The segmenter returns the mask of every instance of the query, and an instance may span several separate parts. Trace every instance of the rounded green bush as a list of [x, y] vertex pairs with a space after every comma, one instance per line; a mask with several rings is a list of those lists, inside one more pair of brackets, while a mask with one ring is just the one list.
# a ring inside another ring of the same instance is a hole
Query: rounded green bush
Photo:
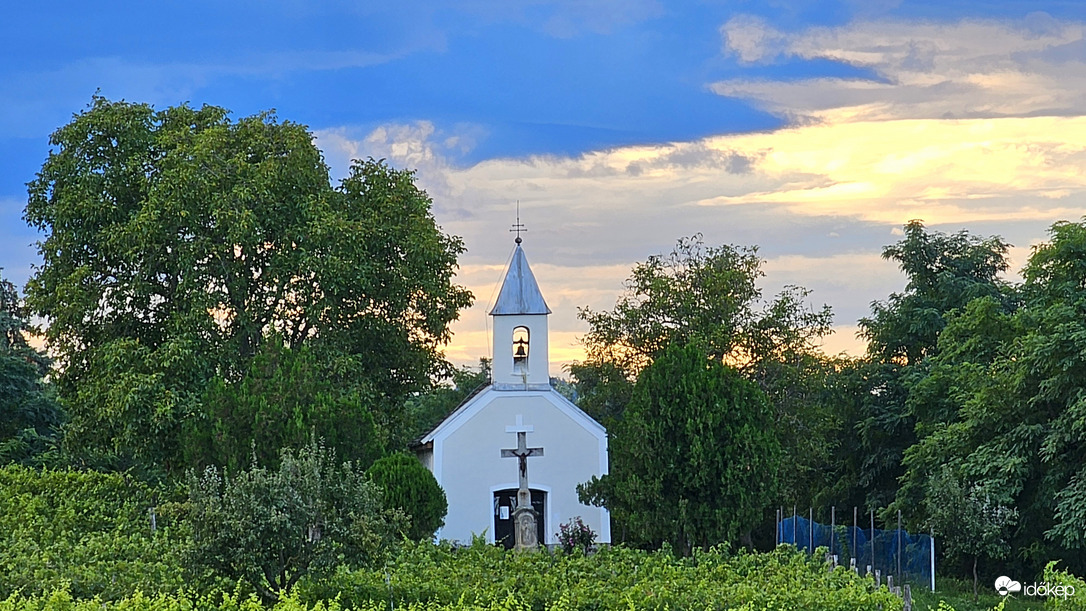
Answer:
[[398, 508], [411, 517], [411, 525], [406, 534], [410, 539], [423, 540], [432, 538], [436, 530], [443, 526], [448, 507], [445, 494], [431, 473], [416, 457], [403, 453], [396, 453], [384, 457], [376, 461], [367, 472], [370, 478], [384, 490], [385, 505], [390, 508]]

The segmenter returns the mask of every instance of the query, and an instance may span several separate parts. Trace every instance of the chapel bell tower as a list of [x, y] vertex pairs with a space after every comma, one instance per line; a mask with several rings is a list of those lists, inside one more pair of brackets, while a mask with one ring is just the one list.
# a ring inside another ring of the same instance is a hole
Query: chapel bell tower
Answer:
[[548, 317], [551, 311], [544, 300], [521, 246], [522, 240], [518, 233], [515, 249], [496, 302], [489, 313], [493, 318], [492, 355], [492, 383], [495, 390], [549, 390]]

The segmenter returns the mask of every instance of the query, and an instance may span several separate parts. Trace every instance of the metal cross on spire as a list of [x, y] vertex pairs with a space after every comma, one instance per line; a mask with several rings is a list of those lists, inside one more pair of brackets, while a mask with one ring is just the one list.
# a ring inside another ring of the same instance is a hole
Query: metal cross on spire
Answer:
[[516, 222], [509, 231], [517, 233], [515, 240], [515, 244], [521, 244], [522, 242], [520, 235], [521, 232], [526, 232], [528, 231], [525, 227], [520, 221], [519, 214], [519, 200], [517, 200], [517, 213]]

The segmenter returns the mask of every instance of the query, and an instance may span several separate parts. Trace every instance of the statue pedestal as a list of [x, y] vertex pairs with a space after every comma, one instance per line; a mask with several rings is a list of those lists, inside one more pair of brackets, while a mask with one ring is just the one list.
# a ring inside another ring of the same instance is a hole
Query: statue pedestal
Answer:
[[513, 513], [515, 540], [514, 549], [518, 551], [536, 551], [540, 548], [537, 536], [537, 530], [536, 511], [532, 509], [530, 504], [525, 505], [521, 504]]

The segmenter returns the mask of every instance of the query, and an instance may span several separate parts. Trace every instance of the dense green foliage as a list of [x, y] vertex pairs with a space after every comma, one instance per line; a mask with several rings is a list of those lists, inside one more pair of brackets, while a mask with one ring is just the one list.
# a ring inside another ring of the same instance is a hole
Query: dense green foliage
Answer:
[[1052, 585], [1074, 588], [1076, 595], [1072, 597], [1058, 597], [1050, 599], [1046, 607], [1053, 609], [1069, 611], [1086, 611], [1086, 581], [1057, 568], [1057, 562], [1051, 562], [1046, 565], [1043, 575], [1044, 581]]
[[303, 576], [327, 574], [340, 566], [356, 566], [382, 558], [396, 541], [399, 521], [395, 513], [384, 511], [379, 489], [354, 464], [337, 462], [334, 453], [312, 443], [295, 453], [284, 449], [277, 470], [256, 466], [225, 478], [215, 467], [207, 467], [200, 479], [190, 472], [188, 525], [193, 536], [189, 562], [197, 574], [206, 567], [228, 578], [244, 580], [269, 602], [291, 589]]
[[[206, 402], [211, 385], [258, 387], [262, 368], [251, 363], [266, 342], [280, 342], [293, 351], [307, 345], [312, 365], [334, 390], [313, 389], [327, 397], [318, 410], [368, 410], [386, 438], [398, 431], [404, 396], [425, 387], [448, 366], [437, 350], [449, 337], [448, 325], [471, 300], [469, 292], [451, 282], [462, 241], [441, 233], [430, 212], [430, 198], [414, 185], [412, 174], [375, 161], [356, 162], [338, 188], [331, 187], [328, 170], [306, 127], [263, 114], [232, 121], [223, 108], [179, 106], [157, 111], [146, 105], [95, 99], [89, 108], [52, 134], [53, 150], [30, 186], [25, 218], [46, 237], [39, 245], [43, 263], [27, 286], [27, 302], [32, 312], [47, 319], [46, 335], [60, 362], [57, 391], [71, 418], [65, 442], [70, 449], [100, 464], [131, 465], [177, 474], [201, 463], [184, 449], [220, 432], [216, 427], [239, 424], [241, 440], [258, 433], [257, 445], [266, 455], [294, 441], [292, 432], [278, 440], [262, 429], [258, 397], [250, 406], [254, 422], [235, 422], [231, 401]], [[321, 415], [302, 419], [315, 427], [326, 422]], [[333, 439], [333, 431], [321, 429], [316, 434]]]
[[[867, 358], [852, 365], [847, 383], [859, 399], [854, 403], [853, 414], [861, 443], [857, 449], [862, 460], [851, 463], [849, 476], [859, 483], [861, 504], [872, 509], [886, 508], [898, 497], [899, 481], [906, 472], [904, 461], [907, 451], [933, 427], [945, 420], [948, 396], [938, 380], [928, 378], [933, 371], [938, 375], [940, 340], [949, 319], [975, 299], [985, 299], [1005, 310], [1014, 304], [1009, 287], [998, 276], [1007, 269], [1007, 244], [998, 237], [979, 238], [964, 231], [951, 235], [926, 230], [918, 220], [904, 226], [904, 239], [883, 249], [883, 257], [896, 262], [906, 277], [906, 289], [872, 305], [872, 316], [860, 320], [860, 335], [868, 340]], [[915, 496], [900, 503], [909, 510], [922, 506], [921, 499]]]
[[[411, 547], [386, 569], [338, 573], [331, 581], [307, 584], [272, 607], [276, 611], [299, 611], [311, 609], [416, 610], [573, 611], [587, 609], [612, 611], [683, 609], [717, 609], [774, 610], [816, 609], [825, 611], [900, 610], [903, 603], [884, 588], [875, 591], [873, 583], [842, 568], [832, 571], [803, 555], [784, 550], [766, 554], [729, 556], [716, 551], [702, 552], [692, 559], [680, 560], [668, 554], [609, 549], [592, 556], [577, 555], [517, 554], [487, 545], [458, 550], [425, 544]], [[260, 610], [259, 601], [233, 595], [200, 597], [195, 600], [163, 596], [155, 598], [141, 596], [107, 605], [93, 600], [94, 608], [59, 590], [39, 599], [13, 598], [0, 603], [0, 610], [79, 611], [174, 609]]]
[[431, 430], [458, 407], [474, 392], [490, 382], [490, 359], [481, 357], [478, 368], [460, 367], [453, 370], [450, 377], [451, 384], [440, 385], [409, 398], [406, 404], [404, 429], [399, 436], [403, 441], [410, 443], [420, 438]]
[[689, 555], [695, 546], [705, 550], [721, 542], [735, 542], [756, 525], [775, 495], [774, 482], [764, 475], [777, 471], [781, 446], [774, 434], [773, 415], [765, 396], [757, 386], [717, 360], [709, 359], [698, 346], [672, 346], [640, 374], [623, 419], [614, 425], [610, 447], [610, 473], [581, 487], [582, 498], [606, 506], [627, 529], [631, 540], [656, 546], [667, 543], [677, 553]]
[[394, 453], [380, 459], [368, 469], [367, 475], [382, 490], [385, 506], [402, 512], [410, 518], [410, 524], [405, 534], [409, 538], [415, 540], [431, 540], [435, 532], [444, 525], [444, 518], [449, 508], [445, 494], [430, 471], [415, 456], [404, 453]]
[[13, 284], [0, 276], [0, 464], [15, 462], [23, 464], [39, 464], [56, 454], [60, 426], [63, 420], [63, 414], [53, 394], [52, 389], [45, 381], [50, 362], [44, 354], [29, 345], [26, 335], [32, 330]]
[[883, 589], [873, 593], [873, 584], [842, 568], [830, 572], [820, 561], [784, 548], [770, 553], [730, 555], [719, 550], [699, 551], [689, 558], [678, 558], [667, 552], [646, 552], [621, 548], [606, 548], [593, 555], [519, 554], [483, 544], [457, 550], [446, 546], [412, 545], [386, 569], [337, 573], [335, 578], [314, 588], [303, 587], [301, 597], [311, 601], [332, 599], [339, 592], [341, 603], [350, 606], [391, 598], [398, 608], [409, 604], [466, 605], [490, 606], [511, 598], [526, 609], [589, 609], [610, 610], [641, 609], [876, 609], [901, 609], [901, 601]]
[[826, 443], [843, 424], [834, 417], [822, 380], [831, 370], [831, 363], [814, 346], [828, 332], [832, 316], [828, 306], [812, 310], [807, 301], [810, 292], [800, 287], [788, 287], [772, 300], [764, 300], [757, 281], [764, 275], [756, 247], [706, 246], [699, 235], [681, 240], [669, 255], [655, 255], [634, 266], [624, 292], [611, 311], [580, 310], [579, 316], [590, 325], [585, 338], [587, 361], [573, 365], [570, 370], [579, 387], [580, 406], [615, 432], [631, 400], [636, 376], [673, 345], [697, 345], [707, 357], [738, 369], [744, 377], [757, 383], [769, 398], [784, 459], [791, 467], [768, 476], [788, 498], [806, 498], [824, 482], [812, 481], [828, 460], [833, 449]]
[[[1007, 574], [1037, 574], [1047, 561], [1058, 557], [1076, 572], [1086, 568], [1086, 538], [1081, 527], [1085, 517], [1086, 450], [1086, 413], [1083, 409], [1083, 381], [1086, 377], [1086, 323], [1086, 291], [1081, 284], [1086, 264], [1086, 223], [1058, 223], [1051, 228], [1051, 242], [1036, 247], [1023, 272], [1025, 283], [1008, 288], [987, 274], [986, 287], [974, 300], [957, 299], [955, 308], [942, 313], [938, 338], [919, 362], [901, 365], [904, 392], [892, 404], [900, 420], [911, 425], [913, 437], [900, 446], [899, 481], [884, 480], [879, 486], [896, 490], [897, 504], [915, 524], [931, 518], [929, 509], [944, 504], [935, 499], [940, 487], [932, 478], [946, 470], [966, 489], [984, 490], [991, 503], [1017, 513], [1018, 523], [1010, 529], [1006, 544], [1014, 551], [998, 569]], [[993, 560], [1004, 556], [998, 545], [981, 554]]]
[[279, 459], [280, 449], [301, 447], [316, 433], [330, 447], [335, 448], [342, 458], [365, 468], [382, 455], [383, 448], [374, 418], [367, 406], [370, 402], [358, 390], [343, 386], [330, 379], [315, 350], [306, 345], [291, 349], [279, 341], [269, 341], [259, 347], [243, 377], [235, 383], [228, 383], [220, 377], [212, 379], [203, 398], [206, 414], [188, 427], [184, 449], [185, 463], [193, 465], [221, 465], [229, 472], [235, 472], [250, 465], [254, 459], [258, 464], [274, 466]]
[[[934, 528], [948, 544], [939, 548], [945, 569], [966, 574], [979, 561], [984, 582], [992, 571], [1037, 575], [1047, 560], [1059, 558], [1075, 571], [1086, 570], [1086, 467], [1086, 413], [1082, 380], [1086, 378], [1086, 288], [1086, 223], [1058, 223], [1051, 228], [1051, 241], [1035, 248], [1018, 286], [1005, 281], [1008, 245], [1001, 238], [929, 231], [917, 220], [906, 225], [903, 238], [882, 252], [905, 273], [906, 289], [874, 304], [871, 315], [861, 321], [861, 335], [869, 341], [867, 355], [858, 359], [827, 359], [808, 347], [819, 332], [818, 314], [793, 315], [804, 292], [794, 292], [759, 310], [755, 281], [761, 272], [753, 250], [704, 248], [697, 240], [685, 241], [668, 257], [654, 257], [634, 269], [625, 293], [612, 312], [581, 311], [591, 330], [586, 338], [590, 360], [573, 367], [583, 408], [610, 425], [614, 468], [620, 464], [625, 424], [635, 391], [634, 376], [676, 341], [692, 341], [711, 356], [733, 365], [765, 390], [775, 414], [772, 427], [781, 443], [785, 469], [769, 475], [788, 504], [854, 506], [892, 512], [901, 508], [910, 530]], [[614, 507], [616, 538], [631, 532], [638, 519]], [[636, 511], [651, 524], [652, 505], [642, 503]], [[947, 489], [960, 489], [963, 505], [950, 502]], [[669, 439], [678, 448], [680, 436]]]
[[156, 516], [157, 530], [152, 532], [152, 514], [166, 498], [141, 483], [117, 474], [50, 470], [38, 471], [12, 465], [0, 469], [0, 599], [20, 591], [24, 596], [45, 594], [65, 586], [72, 596], [83, 599], [98, 597], [108, 600], [124, 598], [138, 590], [150, 594], [174, 592], [184, 584], [180, 553], [181, 543], [162, 515]]

